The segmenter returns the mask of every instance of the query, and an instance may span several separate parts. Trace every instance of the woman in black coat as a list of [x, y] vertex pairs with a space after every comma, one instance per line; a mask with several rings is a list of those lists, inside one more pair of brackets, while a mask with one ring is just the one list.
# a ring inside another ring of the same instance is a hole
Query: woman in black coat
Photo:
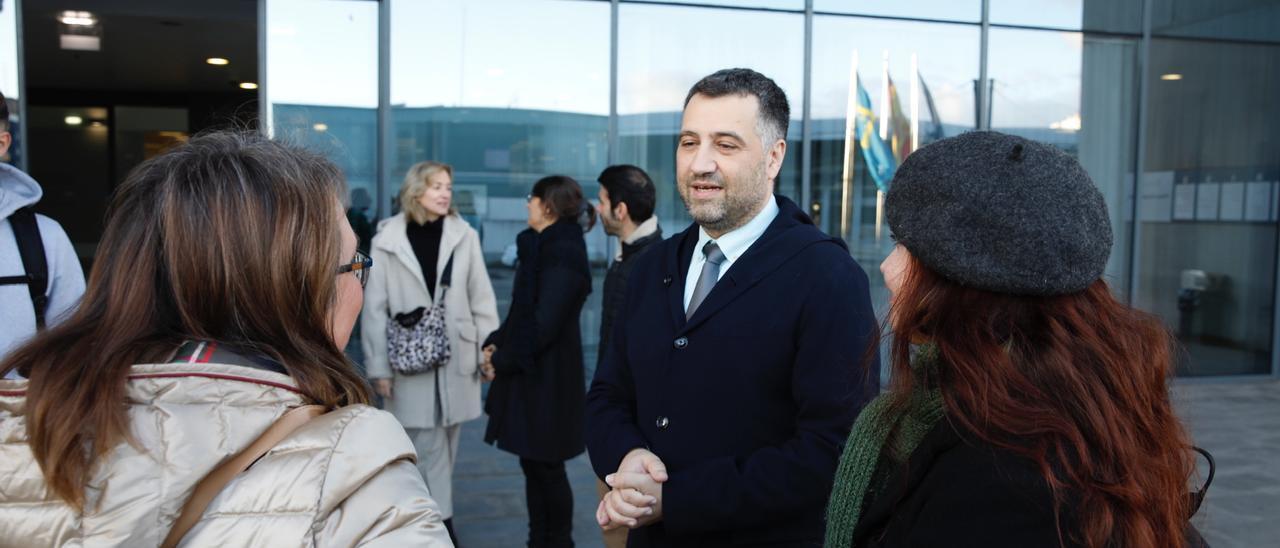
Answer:
[[1203, 544], [1189, 522], [1201, 498], [1187, 493], [1195, 468], [1193, 447], [1168, 395], [1175, 360], [1169, 334], [1158, 318], [1118, 302], [1103, 277], [1114, 239], [1104, 199], [1076, 159], [1051, 146], [996, 132], [970, 132], [921, 147], [899, 166], [885, 201], [885, 216], [898, 245], [880, 267], [891, 299], [888, 320], [893, 336], [889, 354], [892, 376], [889, 390], [862, 409], [843, 451], [828, 508], [826, 547], [886, 548], [916, 546], [981, 547], [1178, 548]]
[[484, 407], [489, 418], [485, 441], [519, 457], [525, 477], [530, 526], [528, 547], [572, 546], [572, 495], [563, 462], [584, 452], [583, 428], [585, 385], [579, 317], [592, 285], [583, 233], [595, 224], [595, 211], [585, 201], [580, 185], [568, 176], [549, 176], [537, 182], [528, 198], [529, 228], [517, 236], [518, 262], [511, 307], [502, 326], [485, 341], [485, 352], [491, 356], [483, 371], [493, 382]]

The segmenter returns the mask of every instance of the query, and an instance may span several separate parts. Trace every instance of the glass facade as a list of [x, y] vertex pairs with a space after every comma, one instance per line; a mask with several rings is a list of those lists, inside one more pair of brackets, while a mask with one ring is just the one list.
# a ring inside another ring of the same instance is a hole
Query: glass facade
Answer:
[[9, 113], [9, 125], [13, 140], [7, 155], [0, 158], [0, 162], [10, 163], [20, 167], [25, 167], [22, 151], [22, 121], [21, 96], [23, 92], [21, 77], [19, 28], [18, 23], [20, 9], [16, 1], [0, 2], [0, 91], [5, 97]]
[[[1077, 157], [1096, 181], [1111, 210], [1116, 244], [1105, 275], [1119, 297], [1161, 317], [1185, 346], [1182, 375], [1276, 375], [1277, 205], [1280, 199], [1280, 107], [1272, 99], [1280, 89], [1280, 2], [1255, 0], [1222, 3], [1186, 0], [987, 0], [958, 1], [802, 0], [713, 1], [465, 0], [265, 0], [265, 95], [273, 130], [328, 151], [352, 179], [352, 203], [373, 222], [395, 213], [394, 197], [406, 169], [416, 161], [439, 160], [456, 166], [455, 200], [464, 217], [480, 231], [500, 298], [508, 296], [510, 272], [502, 257], [524, 225], [523, 197], [536, 178], [556, 172], [574, 176], [593, 197], [597, 173], [611, 163], [633, 163], [647, 170], [658, 185], [658, 215], [667, 235], [683, 229], [689, 221], [674, 185], [675, 140], [685, 93], [698, 78], [723, 67], [748, 66], [775, 79], [792, 100], [787, 159], [776, 190], [800, 202], [824, 231], [843, 238], [872, 280], [878, 309], [886, 304], [877, 266], [890, 250], [881, 201], [896, 165], [921, 145], [966, 131], [989, 128], [1047, 142]], [[614, 246], [598, 228], [588, 238], [592, 261], [601, 272]], [[595, 351], [599, 282], [583, 328], [590, 354]]]

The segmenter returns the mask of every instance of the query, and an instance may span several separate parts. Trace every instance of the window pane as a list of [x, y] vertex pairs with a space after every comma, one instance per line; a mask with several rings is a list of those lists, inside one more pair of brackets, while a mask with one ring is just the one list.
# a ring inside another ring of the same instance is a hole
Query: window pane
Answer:
[[1142, 0], [991, 0], [990, 15], [992, 24], [1000, 24], [1051, 27], [1066, 29], [1141, 34]]
[[[582, 185], [587, 198], [594, 204], [598, 190], [597, 178], [608, 162], [610, 11], [609, 3], [553, 0], [392, 0], [391, 7], [391, 113], [395, 136], [390, 152], [394, 166], [382, 187], [388, 213], [399, 210], [394, 201], [408, 169], [417, 162], [430, 160], [448, 163], [454, 168], [454, 206], [479, 233], [501, 311], [505, 314], [511, 294], [512, 265], [503, 258], [513, 259], [515, 236], [527, 228], [526, 196], [539, 178], [556, 173], [571, 176]], [[602, 279], [609, 251], [608, 240], [599, 223], [587, 236], [588, 252], [595, 269], [595, 289], [583, 310], [582, 327], [586, 363], [593, 369], [598, 338]]]
[[903, 2], [899, 0], [814, 0], [814, 10], [818, 12], [917, 18], [927, 19], [972, 22], [977, 23], [981, 21], [981, 0], [916, 0], [909, 2]]
[[684, 100], [688, 91], [699, 79], [725, 67], [749, 67], [773, 79], [788, 96], [792, 118], [789, 125], [787, 157], [777, 181], [777, 192], [799, 200], [800, 121], [802, 113], [804, 17], [798, 14], [666, 6], [623, 4], [619, 14], [619, 77], [618, 92], [620, 161], [641, 166], [651, 175], [658, 190], [657, 213], [667, 235], [684, 229], [690, 222], [675, 186], [675, 152]]
[[[893, 247], [879, 202], [891, 179], [891, 170], [912, 151], [914, 134], [921, 145], [974, 128], [974, 82], [979, 74], [979, 27], [973, 26], [819, 15], [814, 21], [812, 101], [813, 177], [808, 210], [823, 231], [845, 238], [853, 255], [870, 277], [874, 306], [882, 312], [888, 299], [878, 267]], [[847, 124], [850, 111], [854, 112], [853, 125]]]
[[[370, 212], [375, 191], [376, 161], [376, 142], [378, 3], [360, 0], [267, 0], [266, 97], [272, 134], [317, 150], [341, 167], [347, 177], [352, 207]], [[360, 234], [363, 242], [370, 234]]]
[[[763, 8], [802, 11], [806, 8], [804, 0], [644, 0], [650, 3], [661, 3], [694, 4], [708, 6], [716, 6], [750, 8]], [[623, 4], [629, 0], [622, 0]]]
[[1158, 36], [1206, 38], [1233, 40], [1247, 40], [1280, 43], [1280, 3], [1273, 0], [1239, 0], [1227, 2], [1215, 2], [1180, 0], [1152, 0], [1152, 34]]
[[990, 37], [989, 70], [991, 81], [991, 128], [1052, 144], [1077, 157], [1104, 196], [1110, 213], [1115, 242], [1105, 276], [1118, 296], [1127, 295], [1130, 276], [1128, 271], [1131, 195], [1135, 143], [1137, 42], [1133, 39], [1092, 37], [1081, 33], [1030, 30], [992, 29]]
[[21, 155], [19, 108], [19, 99], [23, 90], [19, 77], [18, 39], [16, 21], [17, 8], [15, 2], [0, 2], [0, 93], [4, 94], [9, 113], [9, 131], [14, 138], [6, 157], [0, 157], [0, 161], [22, 166]]
[[1274, 99], [1280, 92], [1280, 46], [1156, 39], [1152, 43], [1145, 170], [1140, 201], [1142, 228], [1136, 266], [1140, 275], [1136, 303], [1160, 315], [1179, 337], [1190, 358], [1181, 373], [1195, 375], [1271, 373], [1274, 329], [1277, 234], [1277, 201], [1280, 194], [1280, 105]]

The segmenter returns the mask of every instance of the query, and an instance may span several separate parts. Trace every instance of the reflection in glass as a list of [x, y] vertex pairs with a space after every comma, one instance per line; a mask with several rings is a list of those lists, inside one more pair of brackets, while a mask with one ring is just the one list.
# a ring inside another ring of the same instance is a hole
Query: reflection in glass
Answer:
[[1137, 45], [1135, 39], [1088, 36], [1080, 33], [996, 28], [991, 30], [989, 60], [991, 83], [991, 128], [1054, 145], [1079, 159], [1106, 199], [1111, 216], [1115, 242], [1105, 275], [1115, 292], [1122, 296], [1128, 293], [1129, 278], [1128, 264], [1131, 203], [1128, 198], [1132, 191], [1137, 95]]
[[1106, 32], [1141, 34], [1142, 0], [990, 0], [990, 17], [992, 24], [1052, 27], [1067, 30], [1083, 30]]
[[981, 19], [981, 0], [915, 0], [908, 2], [897, 0], [814, 0], [814, 11], [819, 12], [915, 18], [979, 23]]
[[1242, 0], [1227, 2], [1189, 2], [1185, 0], [1152, 0], [1152, 35], [1158, 36], [1257, 41], [1275, 43], [1280, 43], [1280, 3], [1273, 0]]
[[649, 173], [658, 189], [657, 213], [668, 234], [682, 230], [691, 222], [675, 187], [675, 150], [685, 95], [700, 78], [724, 68], [739, 67], [751, 68], [773, 79], [786, 93], [791, 107], [787, 156], [777, 180], [776, 192], [800, 199], [799, 162], [802, 106], [804, 17], [800, 14], [666, 6], [623, 4], [619, 10], [618, 97], [619, 162], [638, 165]]
[[[344, 171], [354, 207], [361, 207], [376, 195], [376, 142], [378, 3], [358, 0], [331, 0], [323, 2], [300, 0], [266, 0], [266, 39], [267, 79], [265, 87], [270, 131], [272, 135], [300, 143], [325, 155]], [[371, 217], [375, 208], [370, 207], [361, 213]]]
[[[897, 165], [913, 150], [947, 136], [953, 136], [974, 127], [973, 82], [977, 79], [979, 58], [979, 28], [967, 25], [890, 21], [849, 17], [821, 16], [815, 19], [812, 105], [813, 173], [810, 204], [806, 207], [821, 229], [845, 239], [854, 255], [874, 279], [879, 275], [876, 267], [893, 247], [883, 216], [883, 198]], [[883, 290], [879, 283], [871, 284], [877, 291]], [[886, 299], [874, 299], [880, 306]]]
[[[580, 182], [589, 197], [596, 194], [595, 179], [607, 164], [609, 97], [609, 5], [602, 3], [503, 0], [469, 1], [456, 0], [427, 2], [397, 1], [392, 3], [391, 101], [395, 134], [392, 172], [383, 196], [395, 196], [401, 182], [400, 176], [414, 163], [426, 160], [442, 161], [454, 166], [454, 195], [461, 214], [480, 232], [485, 255], [496, 261], [526, 226], [525, 196], [538, 178], [551, 174], [567, 174]], [[604, 235], [598, 228], [588, 239], [590, 256], [602, 261], [606, 253]], [[422, 21], [431, 21], [432, 32], [421, 32]]]
[[22, 147], [20, 142], [21, 126], [19, 103], [20, 96], [23, 91], [20, 78], [18, 51], [17, 6], [13, 1], [6, 2], [0, 1], [0, 93], [5, 96], [10, 117], [8, 121], [9, 131], [13, 139], [7, 157], [0, 157], [0, 162], [10, 163], [22, 167]]
[[[650, 3], [662, 3], [693, 4], [709, 6], [717, 6], [747, 8], [756, 8], [779, 9], [801, 11], [805, 10], [805, 0], [800, 0], [643, 0]], [[624, 4], [630, 0], [621, 0]]]
[[[1139, 196], [1140, 239], [1135, 266], [1139, 275], [1135, 304], [1162, 317], [1184, 345], [1188, 358], [1181, 373], [1195, 375], [1259, 374], [1272, 371], [1276, 279], [1277, 211], [1280, 182], [1280, 105], [1274, 99], [1280, 91], [1280, 46], [1157, 39], [1152, 42], [1145, 171]], [[1170, 74], [1180, 75], [1179, 79], [1161, 78]]]
[[[514, 257], [515, 236], [527, 228], [526, 196], [539, 178], [553, 174], [570, 175], [582, 185], [586, 197], [594, 203], [598, 191], [597, 176], [608, 165], [610, 9], [609, 3], [551, 0], [395, 0], [391, 1], [391, 113], [394, 135], [391, 147], [392, 169], [383, 185], [383, 196], [389, 200], [396, 196], [404, 173], [416, 162], [434, 159], [454, 166], [454, 203], [462, 217], [478, 231], [502, 314], [509, 305], [514, 264], [503, 261], [504, 253]], [[596, 363], [602, 281], [609, 250], [607, 236], [599, 225], [586, 236], [596, 287], [583, 310], [582, 329], [586, 364]]]

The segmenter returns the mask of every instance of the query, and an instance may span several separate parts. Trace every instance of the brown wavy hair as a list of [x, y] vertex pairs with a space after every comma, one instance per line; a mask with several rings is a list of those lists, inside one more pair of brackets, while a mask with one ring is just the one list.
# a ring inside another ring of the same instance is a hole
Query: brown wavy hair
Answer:
[[83, 490], [96, 460], [130, 436], [124, 394], [131, 365], [162, 361], [186, 339], [218, 341], [259, 352], [280, 362], [309, 399], [331, 407], [369, 401], [367, 386], [330, 336], [331, 313], [337, 297], [337, 266], [347, 257], [340, 257], [340, 222], [345, 184], [339, 168], [317, 155], [246, 132], [217, 132], [201, 135], [137, 166], [113, 195], [95, 265], [80, 304], [65, 321], [44, 332], [0, 362], [0, 374], [17, 369], [29, 377], [26, 414], [29, 444], [52, 492], [77, 509], [84, 508]]
[[[1077, 294], [1048, 297], [1016, 296], [964, 287], [947, 280], [911, 257], [901, 286], [890, 305], [892, 394], [904, 401], [914, 384], [909, 365], [913, 340], [936, 343], [941, 359], [938, 382], [948, 418], [987, 443], [1035, 461], [1053, 494], [1060, 535], [1088, 547], [1182, 547], [1189, 512], [1188, 481], [1195, 469], [1190, 440], [1174, 411], [1168, 395], [1168, 380], [1173, 368], [1173, 342], [1159, 319], [1118, 302], [1102, 279]], [[1073, 530], [1062, 530], [1064, 504], [1074, 518]]]

